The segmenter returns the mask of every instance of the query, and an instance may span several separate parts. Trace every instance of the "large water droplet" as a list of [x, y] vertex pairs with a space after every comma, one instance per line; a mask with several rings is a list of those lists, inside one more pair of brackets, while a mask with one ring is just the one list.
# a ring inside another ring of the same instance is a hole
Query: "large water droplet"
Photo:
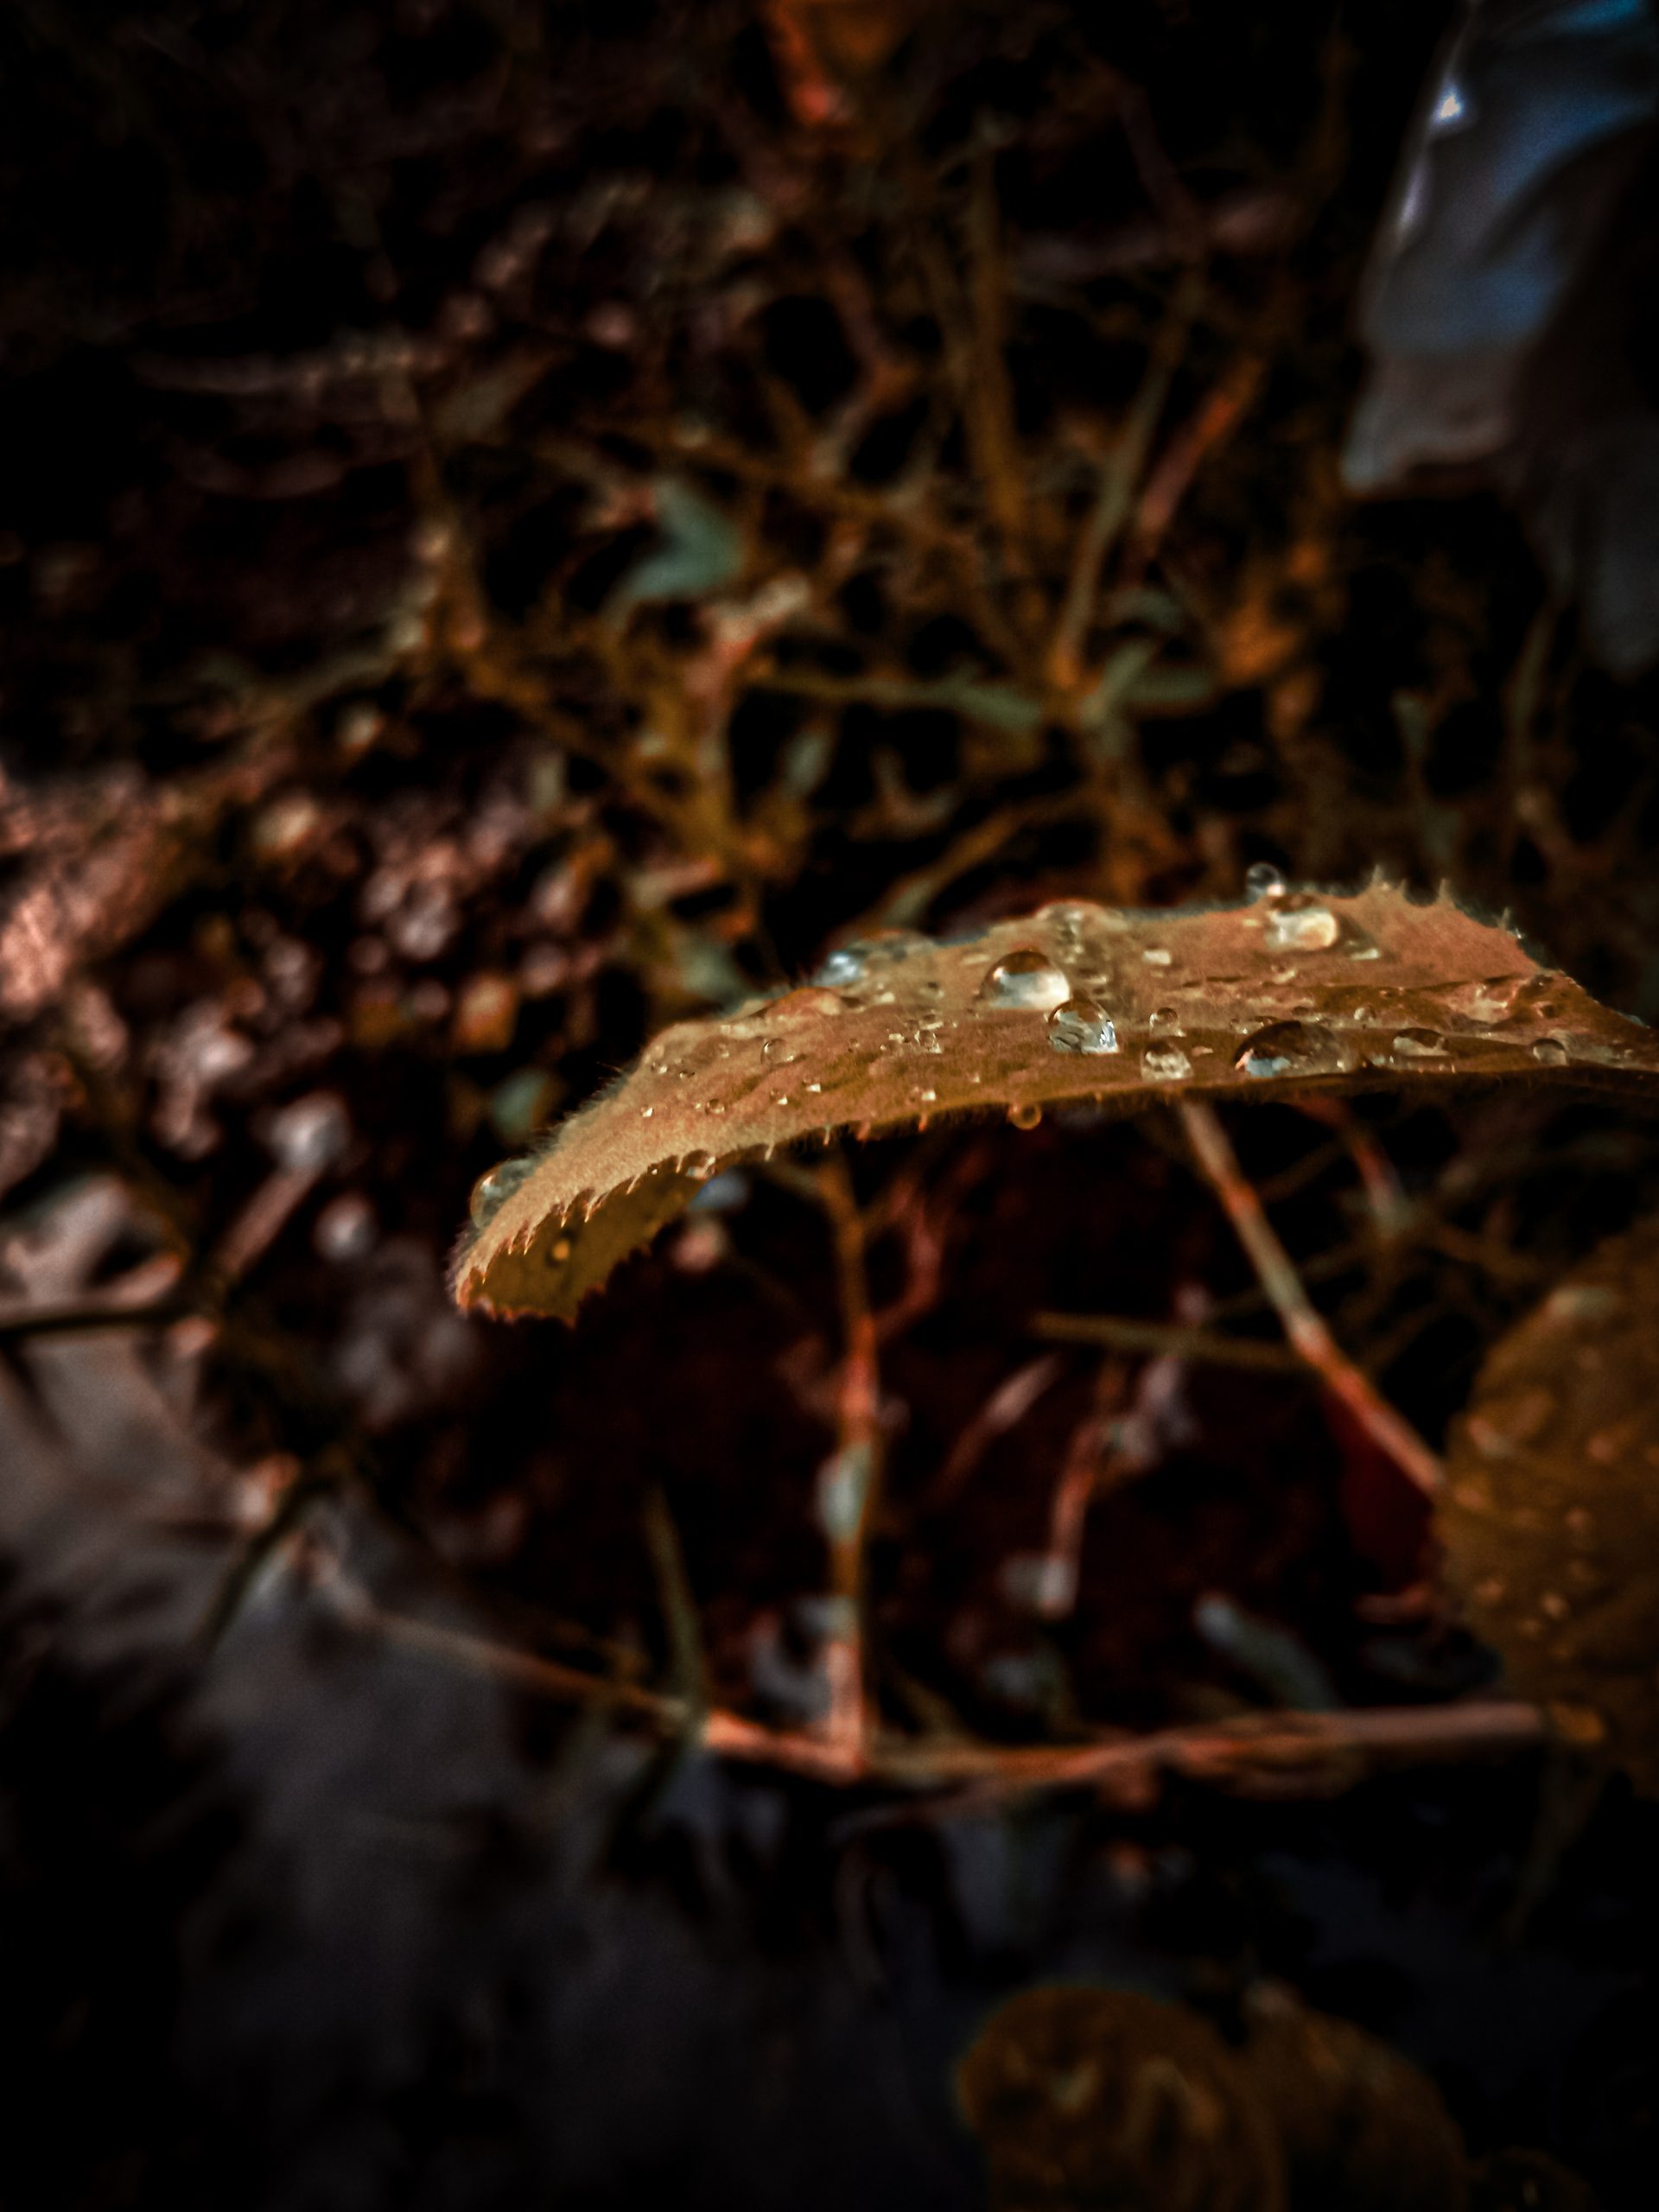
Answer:
[[[764, 1008], [765, 1017], [768, 1021], [787, 1025], [802, 1024], [837, 1016], [846, 1011], [846, 1003], [834, 989], [813, 983], [792, 990]], [[841, 958], [842, 955], [833, 955], [832, 959]]]
[[1149, 1016], [1149, 1027], [1154, 1030], [1161, 1030], [1177, 1037], [1185, 1033], [1179, 1009], [1170, 1006], [1162, 1006], [1153, 1009]]
[[1007, 1118], [1013, 1127], [1022, 1131], [1028, 1131], [1036, 1128], [1041, 1121], [1043, 1109], [1039, 1103], [1027, 1102], [1008, 1108]]
[[1143, 1074], [1156, 1081], [1179, 1081], [1192, 1074], [1192, 1064], [1185, 1052], [1173, 1044], [1148, 1046], [1141, 1055], [1141, 1067]]
[[858, 946], [849, 946], [830, 953], [810, 979], [810, 987], [832, 989], [849, 986], [861, 981], [866, 972], [866, 960], [863, 951]]
[[1566, 1044], [1557, 1037], [1544, 1037], [1535, 1041], [1531, 1047], [1532, 1055], [1535, 1060], [1548, 1065], [1565, 1065], [1570, 1057]]
[[1514, 1010], [1518, 1014], [1524, 1012], [1536, 1018], [1548, 1020], [1555, 1018], [1560, 1012], [1560, 996], [1565, 979], [1559, 972], [1545, 969], [1523, 979], [1515, 994]]
[[1117, 927], [1120, 918], [1115, 912], [1095, 902], [1082, 900], [1059, 900], [1046, 903], [1037, 910], [1036, 919], [1076, 933], [1092, 924]]
[[1525, 978], [1505, 976], [1451, 987], [1440, 995], [1448, 1011], [1482, 1026], [1492, 1026], [1507, 1020], [1513, 1011]]
[[998, 962], [987, 975], [977, 995], [982, 1003], [1001, 1008], [1048, 1012], [1060, 1006], [1071, 995], [1069, 981], [1048, 954], [1034, 947], [1019, 947]]
[[1288, 1074], [1342, 1072], [1353, 1065], [1353, 1053], [1341, 1036], [1317, 1023], [1290, 1020], [1268, 1025], [1248, 1038], [1235, 1056], [1233, 1065], [1238, 1072], [1252, 1077], [1273, 1077]]
[[1341, 931], [1338, 918], [1330, 909], [1311, 896], [1301, 894], [1280, 903], [1268, 917], [1264, 926], [1263, 943], [1271, 951], [1307, 951], [1328, 950], [1337, 943]]
[[532, 1159], [520, 1158], [503, 1161], [480, 1177], [473, 1188], [469, 1203], [469, 1214], [474, 1225], [481, 1231], [509, 1196], [528, 1179], [536, 1164]]
[[1446, 1057], [1446, 1044], [1439, 1033], [1425, 1027], [1414, 1027], [1400, 1031], [1393, 1039], [1393, 1050], [1408, 1059]]
[[1244, 878], [1244, 889], [1248, 899], [1255, 901], [1282, 894], [1286, 888], [1286, 880], [1281, 872], [1274, 863], [1258, 861], [1247, 869]]
[[1382, 949], [1374, 938], [1347, 915], [1338, 917], [1338, 948], [1347, 958], [1356, 961], [1370, 961], [1382, 958]]
[[682, 1172], [690, 1179], [700, 1182], [705, 1181], [715, 1173], [717, 1162], [714, 1154], [706, 1150], [699, 1149], [686, 1154], [680, 1163]]
[[1047, 1021], [1048, 1043], [1055, 1051], [1087, 1055], [1114, 1054], [1120, 1049], [1114, 1023], [1103, 1007], [1091, 997], [1072, 996], [1049, 1014]]

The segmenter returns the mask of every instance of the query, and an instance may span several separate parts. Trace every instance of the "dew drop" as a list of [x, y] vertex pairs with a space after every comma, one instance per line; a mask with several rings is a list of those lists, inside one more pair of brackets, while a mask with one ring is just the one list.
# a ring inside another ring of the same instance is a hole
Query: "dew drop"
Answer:
[[1545, 969], [1523, 979], [1516, 991], [1513, 1005], [1516, 1013], [1525, 1012], [1542, 1020], [1554, 1019], [1560, 1011], [1558, 994], [1564, 980], [1558, 972]]
[[1141, 956], [1143, 962], [1148, 965], [1157, 967], [1167, 967], [1171, 965], [1173, 956], [1167, 948], [1160, 946], [1145, 948]]
[[1257, 861], [1247, 869], [1244, 878], [1244, 888], [1247, 898], [1253, 902], [1282, 894], [1286, 888], [1286, 880], [1279, 868], [1271, 862]]
[[1341, 1038], [1317, 1023], [1292, 1020], [1268, 1025], [1248, 1038], [1236, 1053], [1233, 1063], [1236, 1071], [1252, 1077], [1273, 1077], [1288, 1074], [1342, 1072], [1352, 1065], [1353, 1055]]
[[1444, 1039], [1435, 1031], [1423, 1027], [1409, 1027], [1396, 1033], [1393, 1039], [1393, 1049], [1407, 1059], [1446, 1057], [1446, 1047]]
[[1046, 903], [1037, 911], [1036, 918], [1075, 933], [1091, 924], [1117, 925], [1118, 918], [1114, 912], [1095, 902], [1082, 900], [1058, 900]]
[[1174, 1044], [1147, 1046], [1141, 1057], [1141, 1070], [1147, 1077], [1158, 1081], [1179, 1081], [1192, 1074], [1192, 1064], [1185, 1052]]
[[1514, 1010], [1525, 978], [1507, 976], [1452, 987], [1441, 995], [1447, 1010], [1480, 1026], [1492, 1026], [1506, 1020]]
[[1017, 948], [996, 963], [987, 975], [977, 995], [982, 1004], [1005, 1008], [1047, 1012], [1062, 1005], [1071, 995], [1067, 977], [1046, 952], [1029, 946]]
[[1266, 918], [1263, 943], [1270, 951], [1310, 951], [1327, 950], [1337, 944], [1341, 930], [1337, 916], [1317, 900], [1305, 895], [1282, 902]]
[[1185, 1032], [1181, 1023], [1179, 1011], [1173, 1007], [1161, 1006], [1152, 1010], [1149, 1018], [1149, 1027], [1155, 1030], [1161, 1030], [1176, 1036], [1183, 1035]]
[[474, 1225], [480, 1230], [486, 1227], [505, 1201], [531, 1175], [536, 1162], [524, 1158], [503, 1161], [480, 1177], [474, 1187], [469, 1202], [469, 1214]]
[[[766, 1020], [786, 1024], [809, 1022], [837, 1016], [846, 1011], [846, 1003], [835, 990], [815, 982], [793, 990], [768, 1005], [764, 1011]], [[830, 957], [832, 961], [848, 957], [837, 953]], [[778, 1040], [767, 1039], [768, 1048]]]
[[714, 1154], [706, 1150], [699, 1149], [686, 1154], [681, 1162], [681, 1171], [690, 1179], [700, 1182], [707, 1180], [715, 1171], [717, 1163]]
[[1569, 1057], [1567, 1046], [1560, 1039], [1550, 1035], [1538, 1039], [1531, 1046], [1532, 1057], [1540, 1063], [1549, 1065], [1565, 1065]]
[[1036, 1102], [1027, 1102], [1012, 1106], [1008, 1109], [1007, 1117], [1011, 1125], [1019, 1130], [1028, 1131], [1036, 1128], [1042, 1119], [1042, 1106]]
[[1049, 1046], [1058, 1052], [1086, 1055], [1115, 1054], [1119, 1049], [1115, 1024], [1097, 1001], [1084, 995], [1069, 998], [1049, 1014], [1046, 1024]]
[[809, 988], [834, 989], [852, 985], [862, 980], [867, 969], [864, 953], [858, 947], [849, 947], [831, 952], [813, 976]]

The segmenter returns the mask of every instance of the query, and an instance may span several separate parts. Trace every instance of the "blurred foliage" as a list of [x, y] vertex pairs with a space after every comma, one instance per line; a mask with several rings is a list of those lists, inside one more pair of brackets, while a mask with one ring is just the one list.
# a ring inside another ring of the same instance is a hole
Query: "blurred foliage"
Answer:
[[[1334, 461], [1355, 377], [1348, 303], [1439, 10], [955, 4], [899, 12], [816, 67], [833, 99], [804, 114], [774, 9], [416, 1], [381, 14], [108, 0], [97, 41], [50, 0], [27, 0], [4, 22], [5, 155], [14, 182], [0, 416], [6, 1056], [0, 1174], [24, 1213], [76, 1172], [116, 1165], [149, 1208], [157, 1263], [218, 1331], [213, 1414], [234, 1452], [359, 1478], [543, 1637], [657, 1637], [642, 1500], [666, 1486], [726, 1692], [788, 1703], [823, 1573], [805, 1478], [836, 1445], [841, 1318], [821, 1211], [779, 1179], [724, 1185], [591, 1316], [579, 1351], [489, 1333], [446, 1311], [443, 1263], [479, 1174], [609, 1080], [660, 1026], [787, 982], [884, 928], [962, 934], [1058, 897], [1141, 906], [1236, 894], [1251, 862], [1325, 881], [1385, 869], [1516, 913], [1550, 956], [1622, 1007], [1652, 1005], [1650, 697], [1589, 672], [1511, 527], [1484, 502], [1360, 509], [1339, 496]], [[1274, 1376], [1026, 1342], [1033, 1313], [1109, 1306], [1179, 1352], [1193, 1313], [1262, 1311], [1224, 1226], [1153, 1132], [1091, 1136], [1087, 1186], [1059, 1126], [860, 1161], [887, 1474], [873, 1556], [893, 1703], [924, 1728], [961, 1704], [1004, 1730], [1234, 1709], [1238, 1679], [1191, 1624], [1208, 1587], [1298, 1623], [1352, 1694], [1399, 1667], [1453, 1682], [1479, 1663], [1434, 1615], [1406, 1655], [1351, 1612], [1419, 1572], [1423, 1518], [1323, 1405]], [[1432, 1434], [1537, 1283], [1654, 1185], [1645, 1136], [1525, 1094], [1445, 1117], [1403, 1107], [1342, 1127], [1264, 1116], [1247, 1156], [1348, 1344]], [[1076, 1617], [1057, 1634], [1018, 1594], [1093, 1467]]]

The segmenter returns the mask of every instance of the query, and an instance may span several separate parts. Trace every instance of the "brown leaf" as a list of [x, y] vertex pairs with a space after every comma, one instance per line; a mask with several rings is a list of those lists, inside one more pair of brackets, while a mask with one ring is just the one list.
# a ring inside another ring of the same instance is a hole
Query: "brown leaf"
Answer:
[[1180, 2205], [1209, 2207], [1215, 2212], [1283, 2212], [1286, 2183], [1279, 2144], [1237, 2060], [1207, 2022], [1190, 2010], [1129, 1989], [1061, 1986], [1023, 1990], [995, 2011], [957, 2069], [957, 2101], [985, 2156], [993, 2211], [1037, 2205], [1113, 2205], [1131, 2212]]
[[1285, 2147], [1293, 2206], [1341, 2206], [1344, 2212], [1462, 2212], [1468, 2198], [1462, 2139], [1432, 2081], [1389, 2045], [1346, 2020], [1306, 2007], [1288, 1991], [1274, 1987], [1256, 1993], [1249, 2035], [1238, 2060]]
[[569, 1317], [625, 1254], [653, 1236], [720, 1167], [812, 1139], [912, 1130], [942, 1116], [997, 1112], [1027, 1128], [1049, 1107], [1088, 1101], [1124, 1114], [1172, 1096], [1267, 1098], [1380, 1087], [1433, 1090], [1491, 1077], [1646, 1089], [1659, 1082], [1659, 1039], [1534, 962], [1507, 930], [1474, 919], [1446, 896], [1421, 905], [1379, 880], [1352, 896], [1275, 890], [1240, 908], [1130, 913], [1072, 901], [993, 925], [967, 942], [940, 944], [900, 931], [835, 954], [807, 986], [661, 1033], [627, 1077], [563, 1125], [539, 1159], [506, 1163], [482, 1183], [454, 1279], [459, 1301], [501, 1313], [543, 1312]]
[[1659, 1795], [1659, 1219], [1649, 1219], [1602, 1245], [1492, 1350], [1449, 1444], [1446, 1489], [1436, 1511], [1448, 1575], [1476, 1631], [1499, 1651], [1514, 1688], [1543, 1706], [1563, 1738], [1624, 1766], [1643, 1792]]

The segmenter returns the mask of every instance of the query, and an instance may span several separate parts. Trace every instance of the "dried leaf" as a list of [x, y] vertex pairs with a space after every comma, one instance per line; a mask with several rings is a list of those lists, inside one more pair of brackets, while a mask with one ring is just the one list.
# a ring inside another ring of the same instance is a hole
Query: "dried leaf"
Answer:
[[1601, 1246], [1492, 1351], [1450, 1443], [1446, 1491], [1436, 1511], [1447, 1573], [1477, 1632], [1500, 1652], [1515, 1689], [1543, 1706], [1563, 1738], [1624, 1766], [1643, 1792], [1659, 1795], [1659, 1220], [1649, 1219]]
[[968, 942], [940, 944], [900, 931], [835, 953], [808, 986], [662, 1032], [625, 1079], [563, 1124], [540, 1158], [507, 1163], [481, 1185], [454, 1281], [463, 1305], [571, 1316], [582, 1296], [687, 1204], [700, 1183], [728, 1164], [817, 1137], [912, 1130], [944, 1116], [995, 1111], [1027, 1128], [1050, 1106], [1090, 1102], [1123, 1114], [1173, 1096], [1266, 1098], [1379, 1087], [1440, 1090], [1471, 1080], [1504, 1078], [1642, 1089], [1659, 1084], [1659, 1039], [1534, 962], [1507, 930], [1473, 919], [1446, 896], [1421, 905], [1380, 880], [1350, 896], [1274, 889], [1244, 907], [1135, 914], [1071, 901], [994, 925]]
[[1090, 2204], [1160, 2212], [1171, 2206], [1203, 2207], [1206, 2212], [1280, 2212], [1286, 2201], [1282, 2159], [1271, 2126], [1236, 2058], [1210, 2024], [1192, 2012], [1131, 1990], [1058, 1986], [1023, 1991], [995, 2012], [957, 2070], [957, 2101], [986, 2157], [993, 2209]]
[[1462, 2212], [1468, 2195], [1462, 2139], [1432, 2081], [1392, 2048], [1348, 2021], [1305, 2007], [1290, 1993], [1274, 1989], [1259, 1997], [1242, 2061], [1257, 2098], [1273, 2120], [1287, 2154], [1292, 2207], [1343, 2207], [1343, 2212]]

